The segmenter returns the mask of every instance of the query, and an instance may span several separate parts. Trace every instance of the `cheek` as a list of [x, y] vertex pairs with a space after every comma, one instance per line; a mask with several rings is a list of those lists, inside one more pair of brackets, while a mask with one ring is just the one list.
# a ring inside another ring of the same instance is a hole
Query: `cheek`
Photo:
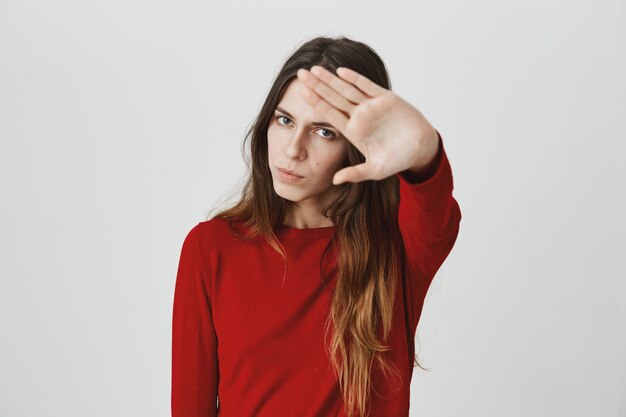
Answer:
[[274, 129], [270, 127], [267, 133], [267, 141], [268, 149], [272, 149], [272, 150], [276, 151], [280, 150], [283, 145], [287, 143], [288, 139], [285, 135], [285, 132], [278, 129]]
[[332, 151], [323, 153], [326, 157], [323, 158], [318, 156], [314, 161], [314, 165], [318, 171], [328, 171], [331, 176], [337, 171], [343, 167], [348, 163], [348, 157], [347, 152], [344, 148], [339, 153], [336, 148]]
[[278, 145], [279, 141], [276, 135], [268, 131], [267, 137], [267, 141], [268, 155], [270, 159], [275, 155], [278, 150]]
[[335, 175], [334, 174], [341, 168], [340, 161], [336, 161], [316, 160], [314, 163], [316, 172], [318, 172], [319, 178], [326, 182]]

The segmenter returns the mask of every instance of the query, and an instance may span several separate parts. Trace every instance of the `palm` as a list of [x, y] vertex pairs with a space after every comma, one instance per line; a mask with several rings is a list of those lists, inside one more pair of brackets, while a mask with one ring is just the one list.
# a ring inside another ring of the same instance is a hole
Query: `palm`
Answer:
[[[390, 90], [384, 89], [360, 74], [344, 67], [337, 71], [340, 78], [320, 67], [313, 67], [310, 73], [305, 70], [300, 70], [297, 75], [310, 89], [303, 89], [304, 98], [316, 111], [327, 118], [364, 156], [366, 161], [361, 164], [345, 168], [336, 173], [333, 183], [356, 182], [366, 180], [379, 180], [414, 166], [427, 153], [432, 153], [432, 139], [436, 134], [435, 130], [416, 108]], [[431, 149], [424, 149], [428, 143]]]

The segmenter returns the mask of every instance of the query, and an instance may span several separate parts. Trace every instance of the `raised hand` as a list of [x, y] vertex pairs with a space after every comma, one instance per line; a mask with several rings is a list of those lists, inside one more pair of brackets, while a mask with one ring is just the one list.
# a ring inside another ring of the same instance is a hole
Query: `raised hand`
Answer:
[[400, 171], [409, 170], [418, 173], [432, 162], [438, 150], [438, 136], [436, 131], [419, 110], [393, 92], [378, 85], [362, 75], [346, 67], [337, 68], [337, 76], [320, 66], [313, 66], [310, 71], [303, 69], [298, 70], [297, 76], [306, 85], [302, 90], [303, 97], [310, 106], [336, 128], [366, 157], [364, 163], [344, 168], [335, 173], [332, 184], [384, 179]]

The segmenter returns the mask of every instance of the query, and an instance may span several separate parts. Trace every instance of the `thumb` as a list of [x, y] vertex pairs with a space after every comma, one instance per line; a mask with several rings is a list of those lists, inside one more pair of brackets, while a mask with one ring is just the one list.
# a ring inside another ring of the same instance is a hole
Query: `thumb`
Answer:
[[369, 169], [367, 163], [362, 163], [360, 164], [344, 168], [338, 171], [334, 175], [333, 180], [333, 184], [337, 185], [341, 184], [345, 182], [357, 182], [364, 181], [369, 179], [368, 173]]

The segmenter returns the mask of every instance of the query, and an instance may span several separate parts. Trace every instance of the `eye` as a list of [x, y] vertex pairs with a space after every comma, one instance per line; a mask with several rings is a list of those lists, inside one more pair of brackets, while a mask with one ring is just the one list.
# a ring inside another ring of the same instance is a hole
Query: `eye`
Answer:
[[324, 135], [320, 136], [325, 139], [332, 139], [336, 138], [336, 134], [332, 131], [328, 129], [322, 128], [321, 128], [317, 130], [329, 132], [332, 135], [330, 136], [322, 136]]
[[281, 119], [285, 119], [290, 120], [288, 117], [281, 115], [279, 115], [275, 117], [279, 122], [278, 122], [279, 124], [284, 126], [286, 124], [281, 123], [280, 121]]
[[[324, 128], [319, 128], [318, 131], [324, 131], [330, 133], [330, 136], [320, 135], [323, 139], [330, 140], [334, 140], [337, 136], [334, 132], [328, 129]], [[292, 122], [290, 118], [286, 116], [282, 115], [275, 115], [275, 118], [281, 126], [289, 126], [289, 124], [287, 123], [283, 123], [282, 124], [281, 119], [286, 119], [290, 123]]]

